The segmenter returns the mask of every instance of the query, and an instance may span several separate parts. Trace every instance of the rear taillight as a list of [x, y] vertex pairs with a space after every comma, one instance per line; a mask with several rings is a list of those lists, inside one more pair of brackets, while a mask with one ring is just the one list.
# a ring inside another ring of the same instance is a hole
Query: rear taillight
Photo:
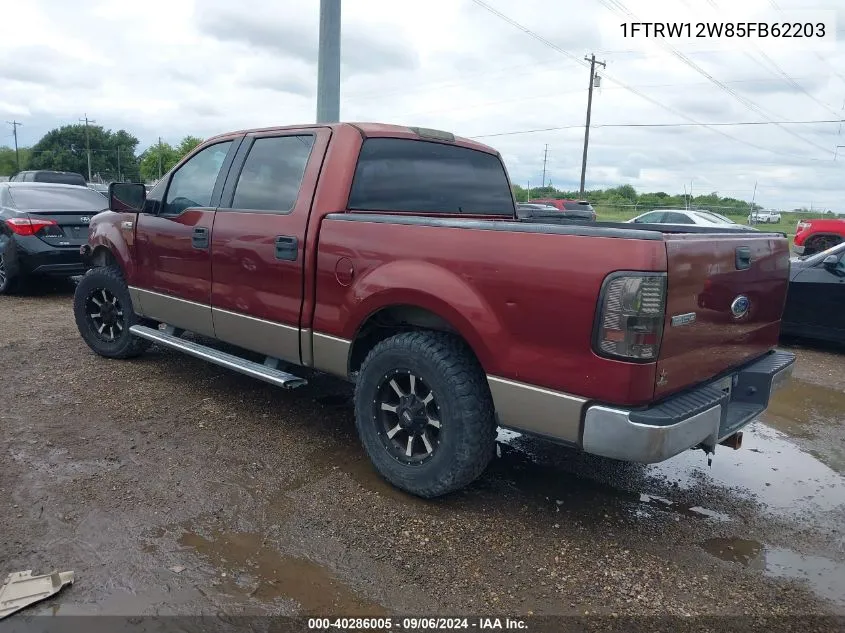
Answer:
[[663, 328], [666, 297], [666, 275], [658, 273], [618, 272], [607, 277], [602, 288], [596, 332], [595, 351], [600, 355], [632, 360], [654, 360], [658, 357]]
[[57, 222], [53, 220], [22, 218], [8, 218], [5, 222], [15, 234], [23, 236], [31, 236], [35, 235], [40, 231], [49, 227], [57, 226]]
[[800, 232], [803, 231], [811, 225], [803, 220], [798, 222], [796, 228], [796, 232]]

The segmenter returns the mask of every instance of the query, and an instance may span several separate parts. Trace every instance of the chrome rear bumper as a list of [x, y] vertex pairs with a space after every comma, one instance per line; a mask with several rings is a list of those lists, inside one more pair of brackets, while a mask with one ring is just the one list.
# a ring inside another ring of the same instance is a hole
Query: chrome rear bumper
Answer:
[[788, 352], [774, 351], [744, 367], [693, 390], [674, 396], [659, 404], [645, 409], [627, 409], [601, 405], [588, 406], [585, 413], [581, 448], [587, 452], [621, 460], [647, 463], [661, 462], [690, 448], [700, 447], [711, 453], [721, 440], [735, 433], [753, 420], [767, 408], [771, 394], [790, 377], [794, 366], [795, 356]]

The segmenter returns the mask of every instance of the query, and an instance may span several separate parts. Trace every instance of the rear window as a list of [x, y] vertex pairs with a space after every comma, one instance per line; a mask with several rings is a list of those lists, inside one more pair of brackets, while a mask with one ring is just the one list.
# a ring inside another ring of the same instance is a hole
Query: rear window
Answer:
[[86, 181], [80, 174], [70, 173], [44, 172], [34, 172], [33, 182], [42, 182], [86, 186]]
[[348, 206], [353, 210], [414, 212], [421, 213], [458, 213], [514, 216], [514, 204], [503, 165], [497, 156], [467, 148], [425, 141], [384, 138], [373, 138], [365, 141], [359, 156]]
[[20, 210], [29, 211], [101, 211], [108, 207], [108, 201], [104, 196], [86, 187], [72, 188], [42, 188], [34, 187], [10, 187], [10, 194], [15, 206]]

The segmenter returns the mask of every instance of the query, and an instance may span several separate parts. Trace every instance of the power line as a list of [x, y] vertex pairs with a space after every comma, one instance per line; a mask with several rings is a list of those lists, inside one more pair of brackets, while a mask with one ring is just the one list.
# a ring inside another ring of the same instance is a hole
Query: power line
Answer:
[[[683, 63], [705, 77], [712, 83], [741, 103], [748, 109], [770, 120], [773, 115], [765, 109], [737, 92], [716, 78], [674, 47], [670, 45], [661, 44]], [[618, 0], [597, 0], [604, 6], [614, 13], [621, 13], [606, 3], [613, 2], [615, 6], [620, 7], [624, 17], [628, 17], [639, 20], [637, 16], [630, 11]], [[809, 140], [786, 128], [780, 128], [794, 137], [826, 153], [830, 151], [825, 148]]]
[[[735, 142], [743, 144], [758, 150], [786, 156], [790, 155], [737, 138], [725, 133], [716, 127], [704, 124], [678, 110], [647, 95], [605, 71], [603, 77], [654, 105], [694, 124], [699, 125]], [[586, 68], [588, 65], [573, 54], [565, 50], [503, 14], [481, 0], [473, 0], [473, 2], [508, 23]], [[823, 160], [821, 159], [809, 159], [813, 160]], [[824, 149], [825, 153], [829, 150]]]
[[[727, 122], [695, 123], [639, 123], [605, 124], [592, 125], [593, 128], [665, 128], [688, 127], [729, 127], [775, 125], [795, 125], [841, 123], [842, 119], [825, 119], [823, 120], [785, 121]], [[468, 138], [474, 139], [497, 137], [523, 134], [584, 128], [584, 124], [572, 125], [504, 132], [472, 136]]]

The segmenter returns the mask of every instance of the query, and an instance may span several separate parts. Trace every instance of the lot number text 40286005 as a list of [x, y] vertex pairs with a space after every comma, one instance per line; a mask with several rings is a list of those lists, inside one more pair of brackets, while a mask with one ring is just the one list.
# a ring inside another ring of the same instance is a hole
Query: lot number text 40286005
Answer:
[[827, 31], [826, 26], [824, 22], [712, 22], [624, 22], [620, 24], [624, 38], [760, 38], [825, 38]]

